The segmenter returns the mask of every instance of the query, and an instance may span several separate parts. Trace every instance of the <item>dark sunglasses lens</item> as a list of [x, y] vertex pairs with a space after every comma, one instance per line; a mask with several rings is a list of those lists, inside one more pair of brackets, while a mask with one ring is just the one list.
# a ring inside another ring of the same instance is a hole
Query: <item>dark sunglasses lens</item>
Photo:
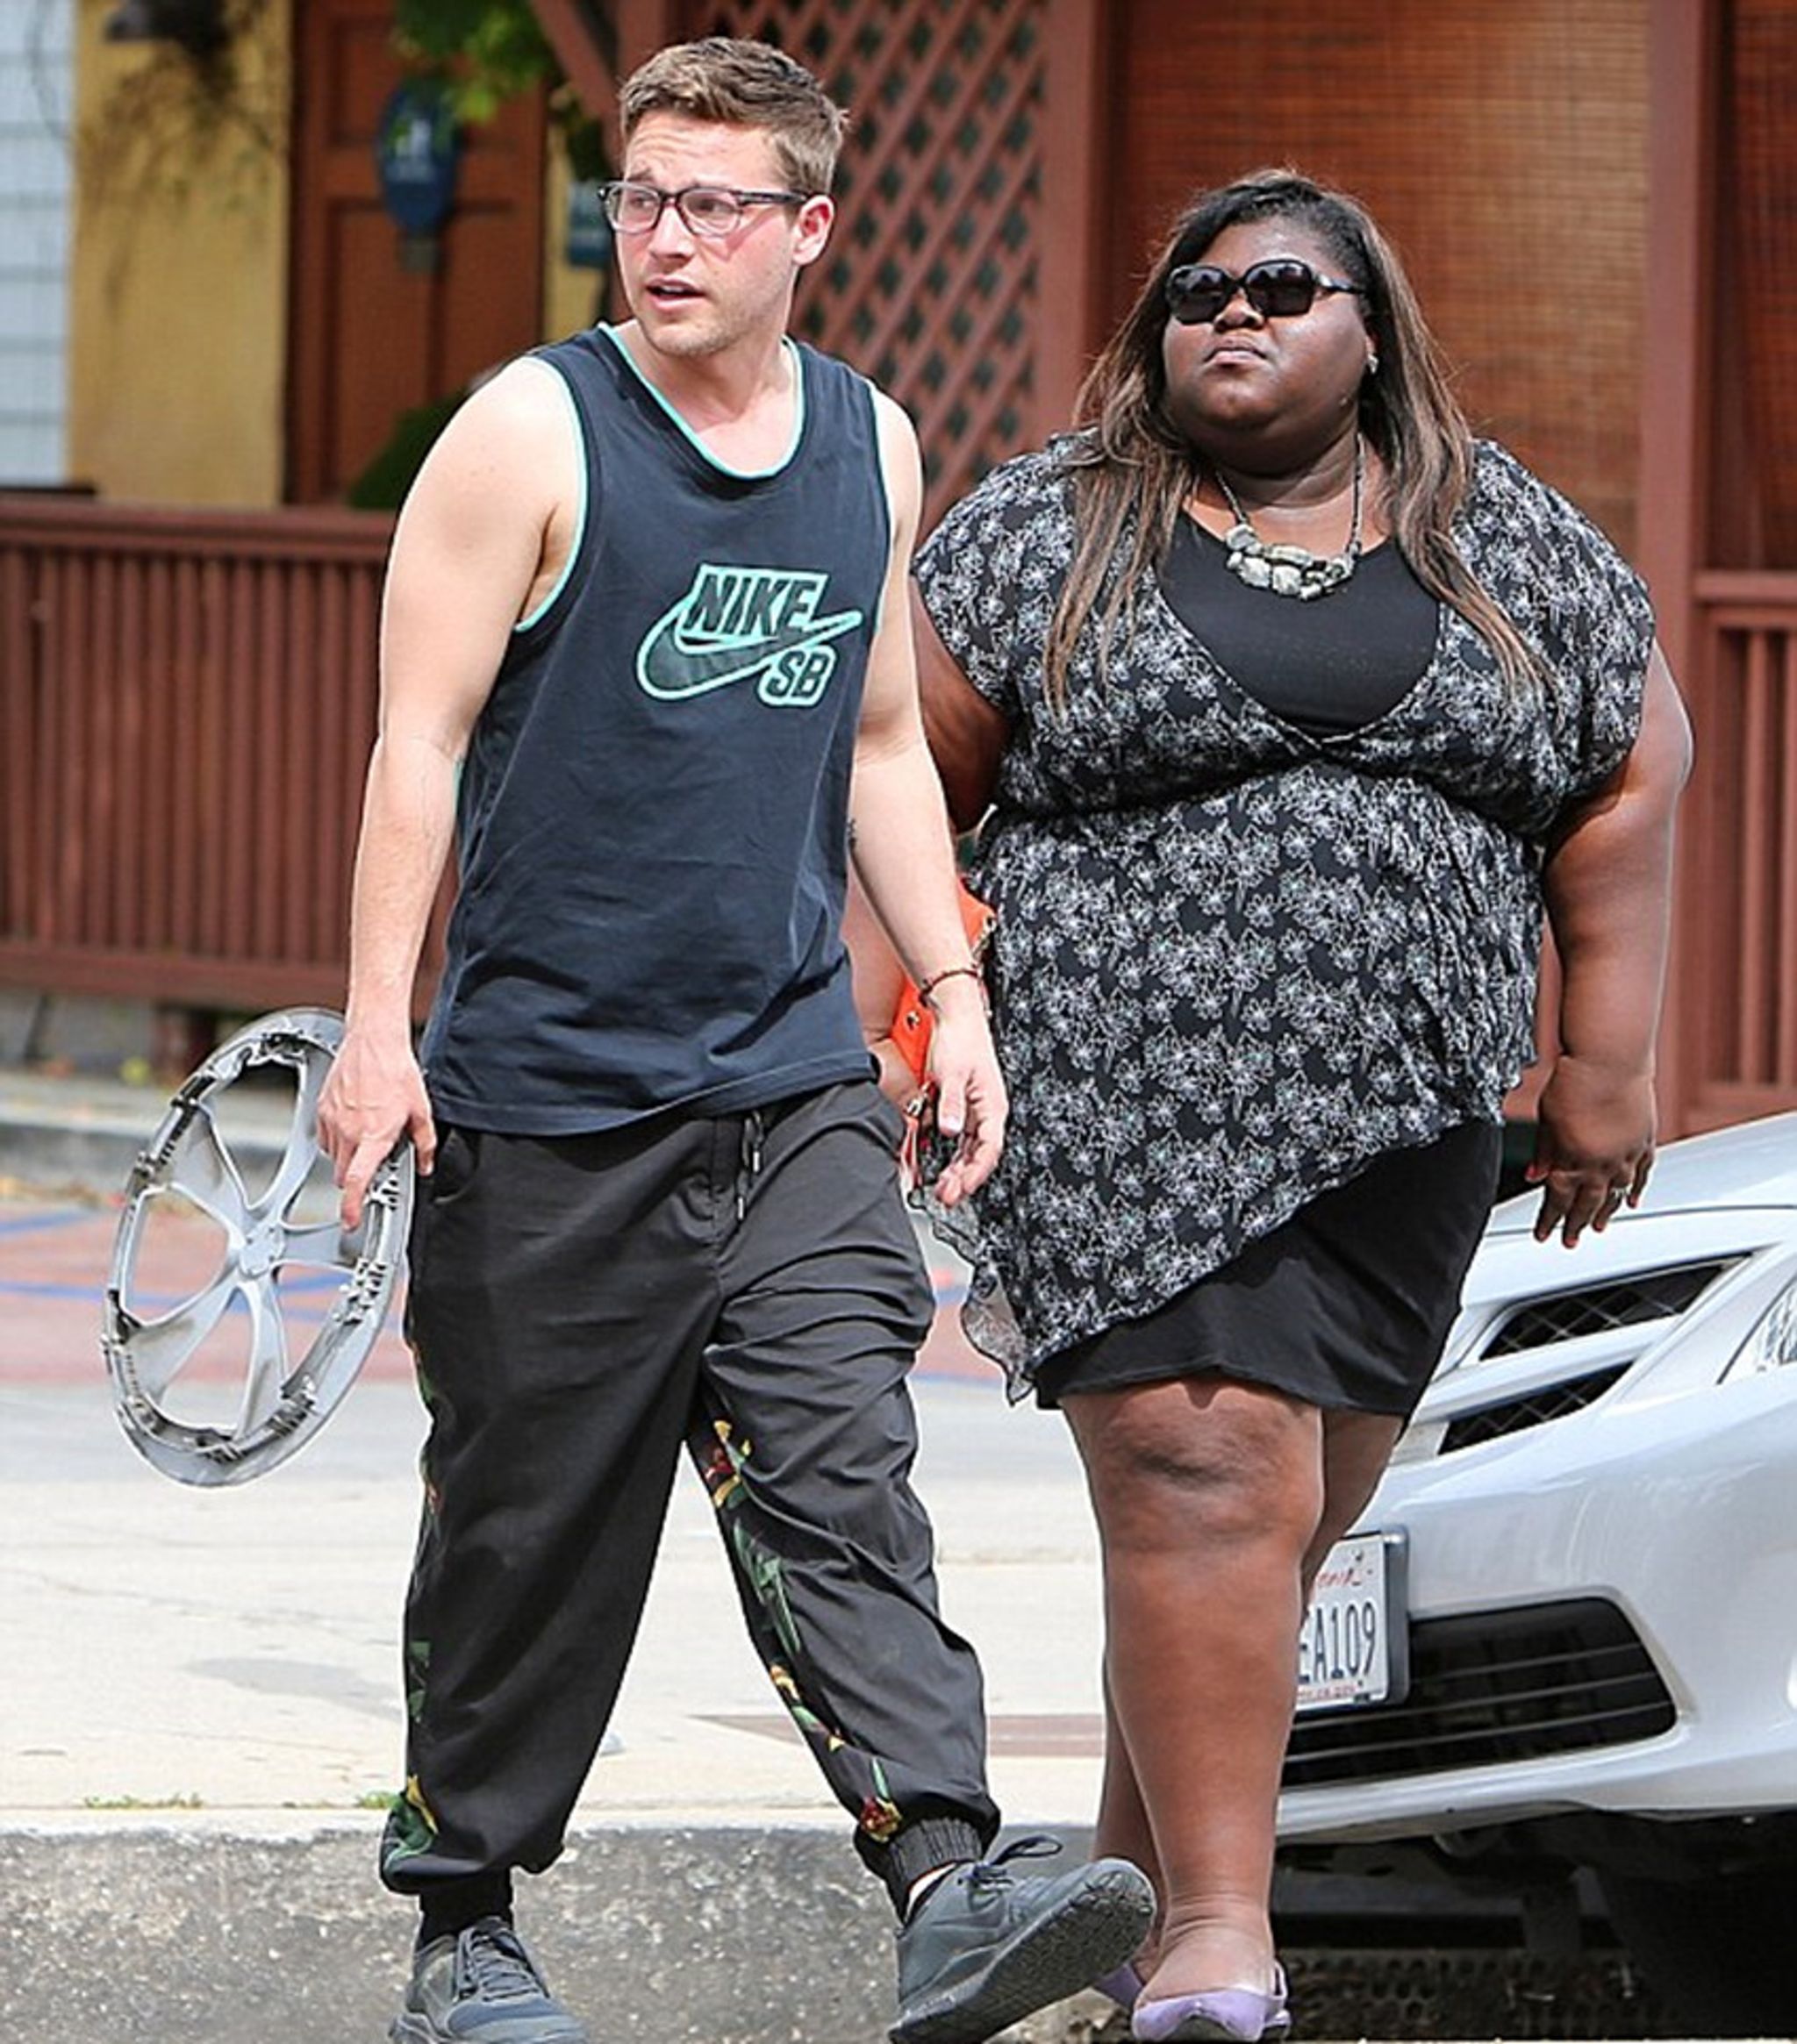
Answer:
[[1250, 267], [1242, 281], [1249, 301], [1263, 315], [1270, 317], [1293, 317], [1307, 312], [1315, 300], [1317, 276], [1307, 264], [1293, 260], [1268, 261]]
[[1173, 316], [1180, 324], [1195, 324], [1211, 320], [1221, 308], [1234, 287], [1234, 280], [1215, 266], [1186, 265], [1171, 272], [1167, 280], [1166, 295]]

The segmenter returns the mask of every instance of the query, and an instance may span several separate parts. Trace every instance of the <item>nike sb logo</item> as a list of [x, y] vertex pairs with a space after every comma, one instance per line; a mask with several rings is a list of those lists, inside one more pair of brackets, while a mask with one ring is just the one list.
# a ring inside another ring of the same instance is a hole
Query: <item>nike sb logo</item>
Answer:
[[837, 663], [834, 640], [863, 622], [859, 609], [818, 616], [828, 577], [818, 572], [701, 563], [687, 592], [653, 625], [637, 648], [636, 672], [640, 685], [649, 696], [664, 700], [685, 699], [758, 675], [756, 695], [770, 705], [808, 707], [821, 698]]

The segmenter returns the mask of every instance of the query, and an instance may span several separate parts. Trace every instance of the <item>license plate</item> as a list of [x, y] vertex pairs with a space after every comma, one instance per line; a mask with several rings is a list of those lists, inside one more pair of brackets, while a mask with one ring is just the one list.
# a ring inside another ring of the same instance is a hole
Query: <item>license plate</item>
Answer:
[[1407, 1632], [1404, 1589], [1405, 1535], [1371, 1533], [1345, 1538], [1331, 1549], [1319, 1571], [1299, 1640], [1298, 1711], [1307, 1714], [1334, 1709], [1398, 1702], [1408, 1689]]

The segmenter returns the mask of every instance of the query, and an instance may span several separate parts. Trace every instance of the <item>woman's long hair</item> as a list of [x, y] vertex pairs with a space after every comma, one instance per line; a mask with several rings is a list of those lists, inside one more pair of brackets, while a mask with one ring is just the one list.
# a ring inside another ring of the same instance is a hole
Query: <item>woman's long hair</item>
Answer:
[[[1117, 629], [1133, 629], [1135, 589], [1171, 546], [1179, 512], [1204, 466], [1168, 414], [1162, 342], [1169, 316], [1164, 282], [1173, 268], [1199, 259], [1225, 229], [1244, 220], [1276, 218], [1300, 225], [1321, 239], [1349, 280], [1359, 285], [1380, 368], [1362, 380], [1359, 427], [1381, 457], [1389, 476], [1386, 510], [1398, 546], [1423, 588], [1459, 612], [1490, 644], [1508, 682], [1521, 687], [1537, 673], [1534, 654], [1463, 560], [1450, 531], [1472, 474], [1472, 435], [1450, 386], [1446, 368], [1395, 253], [1358, 203], [1286, 169], [1265, 169], [1200, 195], [1185, 210], [1127, 318], [1098, 358], [1080, 389], [1076, 412], [1085, 431], [1064, 456], [1074, 479], [1076, 551], [1052, 620], [1045, 653], [1045, 690], [1053, 706], [1063, 706], [1075, 644], [1100, 601], [1100, 671]], [[1130, 537], [1120, 572], [1111, 572], [1126, 532]]]

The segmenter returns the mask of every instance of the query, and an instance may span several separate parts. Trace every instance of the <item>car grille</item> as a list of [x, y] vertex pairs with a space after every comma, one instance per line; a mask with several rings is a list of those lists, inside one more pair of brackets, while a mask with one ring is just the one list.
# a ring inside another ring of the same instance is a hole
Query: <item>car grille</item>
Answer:
[[1410, 1685], [1403, 1702], [1301, 1715], [1294, 1726], [1283, 1777], [1286, 1789], [1403, 1777], [1514, 1762], [1651, 1738], [1670, 1729], [1677, 1716], [1671, 1697], [1640, 1639], [1620, 1610], [1600, 1598], [1413, 1622], [1409, 1629]]
[[1624, 1363], [1539, 1388], [1524, 1395], [1461, 1415], [1448, 1424], [1443, 1437], [1440, 1453], [1450, 1453], [1562, 1418], [1585, 1408], [1621, 1379], [1630, 1365]]
[[1515, 1307], [1499, 1321], [1478, 1351], [1484, 1359], [1506, 1355], [1683, 1314], [1738, 1260], [1724, 1259], [1630, 1276], [1626, 1279], [1538, 1297]]
[[[1650, 1330], [1687, 1311], [1741, 1260], [1726, 1257], [1636, 1274], [1622, 1279], [1536, 1297], [1515, 1304], [1496, 1320], [1464, 1361], [1474, 1364], [1554, 1347], [1632, 1327], [1643, 1327], [1642, 1347], [1655, 1338]], [[1633, 1353], [1600, 1367], [1530, 1386], [1486, 1405], [1461, 1412], [1447, 1423], [1433, 1452], [1448, 1454], [1581, 1412], [1618, 1382], [1636, 1358]]]

